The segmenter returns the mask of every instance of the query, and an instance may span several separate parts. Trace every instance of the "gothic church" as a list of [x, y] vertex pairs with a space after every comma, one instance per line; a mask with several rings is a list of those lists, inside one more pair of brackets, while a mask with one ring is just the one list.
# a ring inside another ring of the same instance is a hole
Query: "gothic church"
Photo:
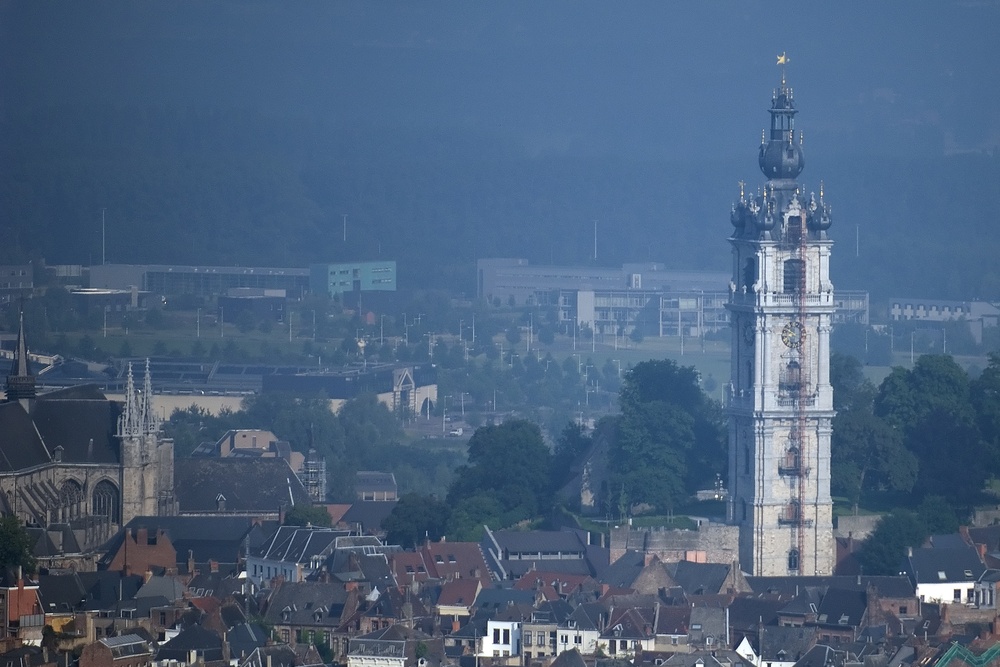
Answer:
[[24, 522], [45, 526], [60, 524], [100, 526], [100, 534], [112, 534], [136, 515], [173, 515], [175, 506], [173, 488], [173, 443], [160, 437], [160, 424], [151, 406], [151, 387], [148, 362], [142, 388], [137, 387], [129, 366], [124, 404], [111, 401], [95, 386], [89, 385], [36, 394], [36, 380], [30, 369], [22, 315], [11, 371], [6, 383], [6, 401], [0, 404], [0, 513], [15, 515]]

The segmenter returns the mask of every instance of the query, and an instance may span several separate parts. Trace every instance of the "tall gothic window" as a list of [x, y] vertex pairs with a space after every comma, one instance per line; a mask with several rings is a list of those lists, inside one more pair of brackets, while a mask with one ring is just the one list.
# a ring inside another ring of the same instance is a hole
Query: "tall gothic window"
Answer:
[[61, 484], [60, 489], [60, 505], [65, 519], [75, 518], [79, 516], [80, 504], [84, 497], [83, 490], [80, 484], [76, 480], [68, 479]]
[[120, 513], [119, 492], [116, 486], [107, 480], [103, 480], [95, 486], [92, 496], [92, 514], [96, 516], [107, 516], [112, 523], [120, 523], [121, 515]]
[[798, 549], [791, 549], [788, 554], [788, 569], [791, 571], [797, 571], [799, 568], [799, 561], [800, 555]]

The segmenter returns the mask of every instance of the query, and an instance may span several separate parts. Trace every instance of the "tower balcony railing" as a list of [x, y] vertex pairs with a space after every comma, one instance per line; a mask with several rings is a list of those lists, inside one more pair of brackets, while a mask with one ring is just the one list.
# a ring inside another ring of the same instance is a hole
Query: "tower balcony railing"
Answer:
[[810, 395], [802, 396], [777, 396], [777, 402], [778, 406], [783, 407], [798, 407], [796, 406], [810, 407], [816, 404], [817, 397], [814, 393]]
[[796, 307], [800, 305], [811, 307], [835, 307], [834, 294], [832, 290], [823, 291], [818, 293], [810, 292], [805, 294], [770, 292], [760, 291], [762, 292], [736, 290], [730, 294], [730, 303], [734, 305], [747, 306], [779, 306]]
[[810, 473], [810, 468], [806, 467], [804, 468], [797, 465], [783, 465], [779, 464], [778, 471], [779, 475], [786, 476], [791, 476], [795, 477], [799, 476], [808, 477]]
[[797, 517], [778, 517], [778, 524], [784, 526], [798, 526], [800, 525], [805, 528], [811, 528], [813, 525], [813, 519], [801, 519]]

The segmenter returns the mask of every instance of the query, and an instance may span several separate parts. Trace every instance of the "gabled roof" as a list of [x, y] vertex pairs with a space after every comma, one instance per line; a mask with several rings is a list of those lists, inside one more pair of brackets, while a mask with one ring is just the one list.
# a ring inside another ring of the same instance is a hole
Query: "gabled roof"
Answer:
[[600, 580], [602, 583], [621, 588], [630, 588], [645, 566], [645, 556], [641, 552], [629, 550], [605, 569]]
[[444, 579], [449, 577], [458, 578], [478, 578], [484, 588], [492, 586], [490, 571], [479, 543], [472, 542], [456, 542], [442, 541], [434, 542], [426, 541], [419, 550], [423, 555], [426, 566], [435, 578]]
[[38, 575], [39, 591], [39, 596], [43, 611], [48, 614], [61, 613], [69, 613], [81, 608], [87, 597], [87, 591], [77, 573], [73, 571], [51, 571], [47, 574]]
[[856, 628], [862, 624], [867, 608], [867, 594], [862, 591], [853, 591], [834, 588], [829, 588], [824, 595], [817, 609], [817, 623], [821, 624], [841, 626]]
[[825, 645], [817, 644], [804, 655], [801, 659], [796, 662], [795, 667], [842, 667], [848, 659], [846, 652], [837, 650]]
[[731, 568], [730, 565], [714, 563], [697, 563], [689, 561], [680, 561], [667, 567], [673, 579], [688, 595], [695, 595], [716, 594], [722, 592]]
[[252, 518], [245, 516], [139, 516], [132, 519], [124, 528], [134, 530], [144, 526], [152, 535], [161, 530], [167, 534], [176, 551], [178, 562], [186, 562], [190, 551], [196, 562], [205, 563], [211, 560], [223, 563], [236, 563], [241, 556], [246, 538], [253, 528]]
[[481, 582], [477, 579], [458, 579], [447, 582], [441, 586], [440, 593], [437, 602], [437, 606], [461, 606], [467, 608], [472, 608], [481, 589]]
[[586, 667], [586, 663], [580, 652], [575, 648], [561, 652], [551, 664], [550, 667]]
[[175, 489], [183, 490], [177, 493], [180, 514], [275, 514], [283, 507], [311, 504], [308, 494], [295, 474], [284, 460], [279, 458], [244, 459], [240, 458], [177, 458], [174, 464]]
[[760, 656], [762, 662], [773, 661], [789, 662], [799, 660], [815, 645], [818, 629], [813, 627], [765, 626], [762, 630], [760, 638]]
[[603, 628], [607, 612], [603, 605], [596, 603], [585, 603], [578, 605], [569, 618], [574, 624], [576, 628], [582, 631], [595, 631], [600, 632]]
[[347, 591], [342, 584], [313, 582], [285, 582], [272, 594], [264, 620], [270, 625], [294, 625], [335, 627], [339, 624], [346, 605], [351, 597], [351, 592]]
[[655, 613], [651, 608], [623, 607], [610, 610], [608, 623], [600, 636], [609, 638], [643, 640], [654, 636], [654, 630], [653, 626]]
[[692, 607], [685, 605], [683, 606], [660, 606], [656, 621], [656, 626], [654, 630], [656, 635], [686, 636], [688, 633]]
[[540, 592], [546, 600], [558, 600], [566, 597], [582, 589], [583, 586], [589, 584], [595, 591], [598, 586], [597, 582], [588, 575], [559, 572], [529, 570], [522, 575], [514, 584], [513, 588], [517, 590], [528, 590]]

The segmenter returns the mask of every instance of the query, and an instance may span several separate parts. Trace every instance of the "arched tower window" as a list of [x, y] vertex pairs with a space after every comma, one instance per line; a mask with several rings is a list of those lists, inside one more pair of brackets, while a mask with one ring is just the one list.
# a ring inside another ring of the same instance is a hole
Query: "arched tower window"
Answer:
[[798, 550], [793, 548], [789, 551], [788, 556], [788, 570], [793, 571], [798, 571], [799, 567], [800, 554]]
[[779, 523], [786, 524], [793, 524], [798, 523], [800, 515], [800, 506], [798, 500], [793, 499], [783, 508]]
[[796, 293], [803, 291], [805, 282], [805, 261], [802, 259], [789, 259], [783, 262], [783, 291], [786, 293]]
[[103, 480], [95, 486], [92, 496], [92, 514], [96, 516], [107, 516], [112, 523], [119, 523], [121, 518], [120, 509], [120, 496], [119, 491], [115, 485], [109, 481]]
[[784, 369], [782, 369], [779, 380], [779, 390], [786, 392], [798, 392], [802, 390], [804, 380], [801, 366], [799, 362], [793, 359], [788, 362]]

